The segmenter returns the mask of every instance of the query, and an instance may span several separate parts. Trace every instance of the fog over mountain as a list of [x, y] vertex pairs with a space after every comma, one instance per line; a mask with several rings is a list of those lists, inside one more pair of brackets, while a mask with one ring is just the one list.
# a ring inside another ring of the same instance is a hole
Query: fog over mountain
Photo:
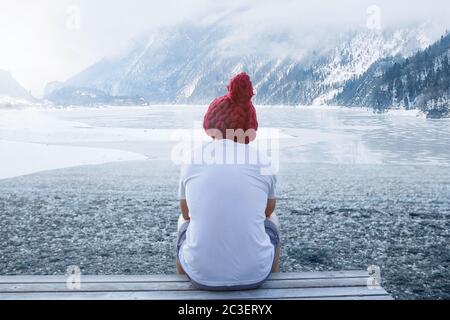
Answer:
[[[220, 20], [222, 25], [229, 28], [229, 35], [221, 44], [229, 50], [246, 45], [247, 52], [270, 53], [277, 58], [281, 54], [291, 53], [297, 55], [307, 49], [314, 50], [317, 44], [334, 35], [326, 36], [327, 30], [333, 31], [365, 28], [372, 22], [383, 30], [397, 29], [424, 23], [432, 22], [441, 28], [440, 35], [449, 27], [448, 18], [450, 3], [446, 0], [435, 0], [431, 2], [423, 0], [379, 0], [375, 2], [371, 0], [318, 0], [313, 2], [300, 0], [231, 0], [227, 1], [199, 0], [130, 0], [126, 1], [116, 0], [42, 0], [38, 1], [24, 0], [2, 0], [0, 15], [0, 37], [2, 44], [0, 55], [0, 69], [9, 70], [20, 83], [35, 96], [41, 97], [45, 84], [54, 81], [65, 81], [105, 57], [109, 57], [127, 49], [129, 40], [140, 34], [148, 34], [162, 27], [172, 27], [186, 23], [206, 26]], [[263, 41], [267, 34], [276, 34], [290, 40], [275, 44]], [[302, 37], [291, 37], [287, 35], [302, 30]]]
[[[49, 85], [46, 89], [46, 97], [51, 99], [58, 88], [91, 88], [112, 96], [124, 96], [142, 98], [151, 103], [208, 103], [215, 97], [225, 93], [227, 81], [235, 73], [246, 70], [251, 76], [256, 91], [255, 102], [262, 104], [326, 104], [341, 92], [346, 82], [365, 73], [375, 61], [389, 57], [408, 57], [425, 48], [439, 38], [440, 29], [430, 24], [421, 24], [386, 30], [371, 30], [367, 28], [333, 29], [326, 27], [312, 29], [308, 28], [281, 32], [277, 30], [261, 33], [247, 41], [242, 40], [242, 45], [236, 45], [236, 30], [226, 17], [209, 24], [183, 24], [173, 27], [166, 27], [134, 39], [133, 45], [127, 50], [105, 58], [63, 83]], [[64, 95], [59, 95], [59, 103], [72, 103], [69, 98], [64, 102]]]
[[4, 70], [0, 70], [0, 107], [8, 107], [29, 105], [31, 103], [35, 102], [36, 100], [25, 88], [14, 79], [10, 72]]

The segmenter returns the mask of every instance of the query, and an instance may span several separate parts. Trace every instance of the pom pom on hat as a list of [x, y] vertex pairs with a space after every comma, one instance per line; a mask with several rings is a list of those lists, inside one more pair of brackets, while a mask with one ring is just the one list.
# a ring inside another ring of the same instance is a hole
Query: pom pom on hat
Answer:
[[254, 94], [253, 89], [252, 82], [251, 84], [250, 78], [244, 71], [231, 79], [229, 85], [227, 86], [228, 92], [228, 96], [235, 101], [243, 103], [250, 101]]

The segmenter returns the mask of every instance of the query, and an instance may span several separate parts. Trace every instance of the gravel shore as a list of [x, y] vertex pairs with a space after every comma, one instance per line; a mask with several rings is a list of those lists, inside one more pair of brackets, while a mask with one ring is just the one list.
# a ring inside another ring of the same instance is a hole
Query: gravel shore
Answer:
[[[278, 178], [278, 203], [277, 212], [281, 220], [282, 242], [281, 271], [365, 269], [372, 264], [380, 266], [383, 286], [398, 299], [450, 299], [450, 293], [450, 230], [450, 170], [446, 167], [428, 166], [289, 164], [283, 166]], [[83, 274], [127, 274], [174, 273], [176, 223], [178, 216], [178, 204], [176, 198], [178, 167], [156, 161], [133, 162], [88, 166], [44, 172], [0, 181], [0, 266], [1, 274], [63, 274], [69, 265], [79, 265]]]

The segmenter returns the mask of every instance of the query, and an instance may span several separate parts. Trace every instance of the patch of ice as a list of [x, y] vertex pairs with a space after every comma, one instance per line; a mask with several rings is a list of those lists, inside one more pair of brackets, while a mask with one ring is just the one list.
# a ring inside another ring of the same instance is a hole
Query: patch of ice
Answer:
[[4, 179], [48, 170], [59, 169], [83, 165], [101, 164], [110, 162], [140, 160], [144, 160], [147, 158], [139, 154], [124, 151], [96, 148], [79, 147], [59, 146], [25, 142], [21, 142], [0, 140], [0, 179]]

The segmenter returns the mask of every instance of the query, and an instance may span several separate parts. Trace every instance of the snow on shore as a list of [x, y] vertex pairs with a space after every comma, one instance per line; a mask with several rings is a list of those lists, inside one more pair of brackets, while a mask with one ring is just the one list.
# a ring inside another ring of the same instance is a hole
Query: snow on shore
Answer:
[[[38, 110], [15, 110], [13, 111], [1, 111], [0, 116], [0, 180], [47, 170], [58, 169], [83, 165], [99, 164], [111, 162], [122, 161], [144, 160], [148, 158], [138, 153], [112, 149], [62, 145], [65, 139], [64, 133], [69, 138], [78, 136], [80, 128], [88, 128], [82, 124], [57, 119], [43, 114]], [[88, 141], [95, 137], [84, 135], [78, 141]], [[52, 136], [60, 138], [58, 139], [51, 139]]]
[[57, 169], [92, 164], [99, 164], [120, 161], [143, 160], [147, 158], [143, 156], [135, 153], [109, 149], [48, 145], [36, 143], [5, 141], [0, 140], [0, 152], [1, 156], [0, 163], [0, 179], [4, 179], [33, 173], [41, 171]]

